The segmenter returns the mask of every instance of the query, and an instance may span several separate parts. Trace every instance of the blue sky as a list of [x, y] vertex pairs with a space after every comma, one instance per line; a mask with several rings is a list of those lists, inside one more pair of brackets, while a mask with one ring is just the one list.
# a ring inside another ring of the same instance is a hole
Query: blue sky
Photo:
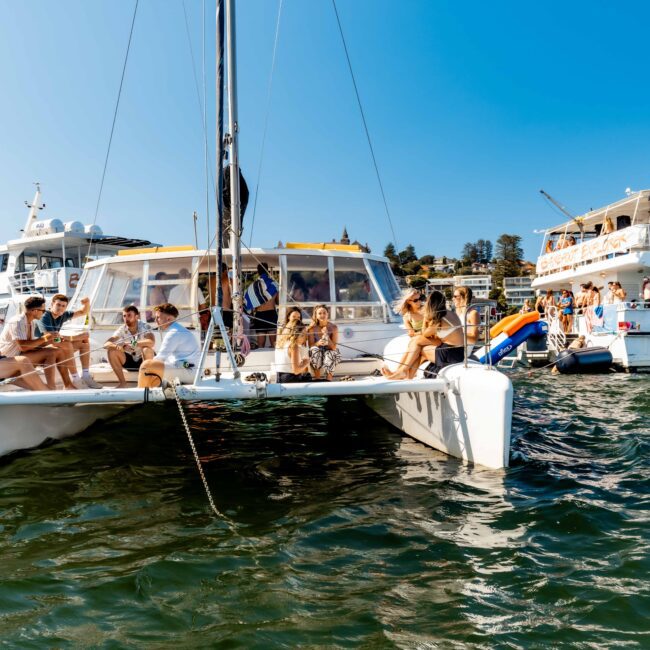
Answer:
[[[521, 234], [528, 259], [536, 258], [541, 240], [532, 231], [563, 221], [538, 195], [542, 187], [576, 214], [623, 197], [625, 188], [641, 189], [650, 186], [646, 148], [650, 137], [650, 96], [644, 26], [650, 24], [650, 4], [639, 2], [459, 2], [428, 0], [336, 0], [400, 248], [413, 243], [418, 254], [458, 255], [464, 242], [508, 233]], [[251, 190], [260, 182], [252, 244], [267, 247], [281, 241], [321, 241], [340, 236], [342, 228], [380, 253], [392, 237], [375, 176], [330, 0], [284, 0], [265, 153], [258, 173], [278, 3], [274, 0], [241, 0], [237, 3], [241, 162]], [[42, 182], [47, 216], [92, 223], [134, 4], [123, 0], [0, 0], [0, 239], [14, 238], [26, 219], [23, 200], [33, 197], [32, 181]], [[199, 245], [206, 243], [206, 192], [202, 125], [181, 0], [140, 0], [127, 72], [98, 219], [106, 233], [149, 238], [165, 244], [193, 243], [192, 212], [199, 212]], [[213, 156], [213, 7], [206, 2], [209, 148]], [[184, 1], [201, 86], [202, 1]], [[245, 218], [245, 242], [250, 239], [254, 197]]]

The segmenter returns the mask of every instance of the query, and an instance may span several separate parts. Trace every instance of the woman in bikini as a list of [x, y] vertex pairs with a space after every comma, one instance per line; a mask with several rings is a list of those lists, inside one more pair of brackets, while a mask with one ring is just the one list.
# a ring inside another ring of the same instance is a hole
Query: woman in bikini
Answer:
[[386, 368], [382, 368], [382, 374], [389, 379], [396, 380], [409, 379], [414, 377], [423, 359], [429, 360], [438, 370], [453, 363], [462, 362], [464, 358], [463, 341], [463, 328], [459, 318], [455, 313], [447, 311], [445, 297], [440, 291], [433, 291], [429, 296], [425, 304], [424, 313], [424, 321], [422, 333], [411, 338], [404, 364], [391, 374]]
[[423, 324], [422, 306], [421, 303], [423, 297], [420, 291], [416, 289], [412, 289], [404, 294], [402, 298], [394, 303], [393, 307], [395, 312], [401, 315], [409, 337], [413, 337], [421, 332]]

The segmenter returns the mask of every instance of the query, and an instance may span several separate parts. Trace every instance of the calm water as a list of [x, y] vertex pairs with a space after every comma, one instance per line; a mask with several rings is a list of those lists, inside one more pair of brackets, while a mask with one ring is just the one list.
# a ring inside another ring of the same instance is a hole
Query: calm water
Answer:
[[10, 647], [330, 647], [401, 648], [650, 647], [650, 558], [650, 437], [648, 426], [650, 377], [636, 376], [532, 378], [517, 375], [512, 468], [500, 473], [468, 467], [405, 438], [352, 399], [248, 406], [243, 415], [235, 406], [188, 409], [217, 505], [229, 520], [212, 519], [174, 406], [161, 406], [153, 417], [140, 410], [70, 440], [17, 457], [0, 465], [0, 643]]

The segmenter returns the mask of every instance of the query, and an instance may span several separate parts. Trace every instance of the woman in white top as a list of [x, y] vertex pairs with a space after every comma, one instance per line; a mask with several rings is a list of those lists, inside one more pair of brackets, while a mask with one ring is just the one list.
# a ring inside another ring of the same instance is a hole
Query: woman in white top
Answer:
[[307, 338], [305, 327], [302, 322], [301, 310], [297, 307], [291, 307], [288, 312], [286, 321], [279, 333], [277, 340], [275, 352], [275, 365], [278, 383], [285, 383], [311, 381], [311, 376], [309, 372], [309, 355], [306, 344]]
[[472, 352], [479, 338], [480, 315], [476, 308], [471, 306], [471, 302], [473, 296], [471, 288], [465, 286], [455, 287], [452, 297], [456, 314], [459, 318], [461, 323], [467, 330], [466, 336], [467, 344], [467, 351], [468, 357]]

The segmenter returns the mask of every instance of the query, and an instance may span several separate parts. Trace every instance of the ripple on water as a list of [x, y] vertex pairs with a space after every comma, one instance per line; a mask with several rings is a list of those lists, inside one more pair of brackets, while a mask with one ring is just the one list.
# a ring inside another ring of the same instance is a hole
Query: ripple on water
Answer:
[[215, 520], [210, 515], [175, 408], [166, 404], [152, 413], [136, 410], [79, 437], [22, 455], [0, 465], [0, 543], [3, 573], [0, 601], [0, 627], [4, 643], [18, 647], [139, 646], [296, 646], [437, 647], [454, 648], [649, 645], [649, 594], [642, 576], [648, 575], [650, 466], [646, 417], [650, 409], [646, 377], [530, 377], [516, 376], [512, 468], [498, 472], [467, 466], [405, 438], [352, 399], [192, 406], [187, 412], [217, 505], [228, 518]]

